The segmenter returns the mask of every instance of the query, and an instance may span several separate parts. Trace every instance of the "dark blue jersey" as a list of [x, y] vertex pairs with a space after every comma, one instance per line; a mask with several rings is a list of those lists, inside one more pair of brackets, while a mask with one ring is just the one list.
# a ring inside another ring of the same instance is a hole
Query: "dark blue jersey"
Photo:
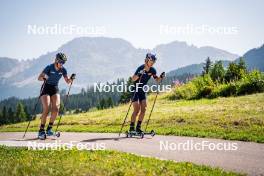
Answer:
[[59, 80], [60, 80], [62, 76], [67, 76], [67, 71], [64, 67], [59, 70], [56, 70], [55, 65], [53, 64], [51, 64], [47, 66], [46, 67], [43, 71], [43, 74], [44, 72], [47, 76], [48, 74], [47, 84], [54, 85], [54, 86], [58, 86]]
[[[141, 77], [141, 73], [139, 76], [139, 78], [136, 82], [135, 80], [135, 83], [139, 83], [139, 80], [141, 84], [142, 83], [141, 85], [143, 86], [147, 84], [147, 83], [151, 77], [152, 75], [155, 79], [157, 77], [156, 74], [156, 69], [154, 67], [150, 67], [149, 71], [145, 71], [143, 75]], [[140, 66], [139, 66], [136, 71], [135, 74], [136, 75], [143, 72], [145, 64], [144, 66], [144, 64]]]

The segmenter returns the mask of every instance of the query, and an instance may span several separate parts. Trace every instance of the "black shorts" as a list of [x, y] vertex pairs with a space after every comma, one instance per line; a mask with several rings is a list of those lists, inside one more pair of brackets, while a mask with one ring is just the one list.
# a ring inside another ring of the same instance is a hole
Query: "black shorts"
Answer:
[[43, 95], [47, 95], [52, 96], [58, 93], [59, 93], [59, 91], [58, 86], [47, 84], [45, 84], [41, 94], [41, 97]]
[[146, 93], [143, 91], [139, 91], [135, 93], [133, 91], [132, 94], [132, 99], [131, 97], [132, 101], [132, 102], [136, 102], [137, 101], [141, 102], [142, 100], [146, 100]]

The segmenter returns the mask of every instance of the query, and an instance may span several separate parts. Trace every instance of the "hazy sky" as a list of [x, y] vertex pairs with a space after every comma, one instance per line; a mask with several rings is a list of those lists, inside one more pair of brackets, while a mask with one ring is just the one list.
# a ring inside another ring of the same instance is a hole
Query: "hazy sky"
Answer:
[[[79, 36], [101, 36], [122, 38], [129, 41], [137, 48], [153, 48], [158, 44], [167, 43], [176, 40], [185, 41], [189, 44], [193, 44], [197, 46], [205, 46], [209, 45], [241, 55], [251, 48], [258, 47], [264, 43], [264, 32], [263, 13], [264, 1], [250, 0], [223, 0], [219, 1], [199, 0], [181, 0], [183, 1], [171, 0], [110, 0], [51, 0], [40, 1], [34, 0], [1, 0], [0, 5], [0, 57], [4, 56], [22, 59], [37, 57], [50, 51], [54, 51], [63, 44], [72, 39]], [[52, 35], [48, 32], [45, 34], [33, 34], [28, 32], [29, 25], [37, 27], [40, 31], [46, 27], [54, 27], [56, 24], [65, 27], [74, 26], [82, 29], [88, 26], [89, 32], [97, 30], [98, 34], [79, 34], [74, 31], [70, 34], [57, 33]], [[163, 30], [167, 27], [170, 31]]]

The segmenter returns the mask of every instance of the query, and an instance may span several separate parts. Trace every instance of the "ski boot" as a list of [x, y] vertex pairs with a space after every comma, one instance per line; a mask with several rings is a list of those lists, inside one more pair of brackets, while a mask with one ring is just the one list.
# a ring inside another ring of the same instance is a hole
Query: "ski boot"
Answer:
[[136, 130], [133, 129], [132, 131], [130, 128], [130, 130], [126, 132], [126, 137], [129, 138], [133, 137], [134, 136], [138, 136], [142, 138], [144, 138], [144, 132], [137, 128]]
[[46, 135], [49, 136], [53, 136], [54, 134], [53, 130], [51, 129], [53, 128], [48, 128], [46, 132]]
[[46, 134], [44, 130], [39, 130], [38, 135], [38, 139], [43, 140], [47, 139], [46, 138]]

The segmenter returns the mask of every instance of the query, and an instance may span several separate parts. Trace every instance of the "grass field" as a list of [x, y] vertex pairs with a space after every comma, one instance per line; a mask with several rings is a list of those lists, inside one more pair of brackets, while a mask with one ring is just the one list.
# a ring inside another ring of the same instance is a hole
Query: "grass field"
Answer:
[[25, 148], [15, 148], [1, 147], [0, 145], [0, 161], [1, 163], [0, 168], [2, 176], [21, 175], [55, 175], [59, 176], [62, 175], [66, 176], [81, 175], [89, 176], [96, 175], [119, 175], [117, 176], [126, 175], [162, 175], [166, 176], [173, 175], [213, 175], [217, 176], [234, 175], [240, 175], [232, 172], [226, 172], [221, 169], [195, 165], [191, 163], [176, 163], [172, 161], [158, 160], [158, 159], [142, 157], [131, 154], [129, 154], [113, 151], [86, 151], [70, 150], [64, 151], [44, 150], [40, 151], [28, 150]]
[[[158, 134], [167, 135], [191, 136], [217, 138], [234, 140], [251, 141], [263, 143], [264, 141], [264, 93], [259, 93], [245, 96], [211, 99], [189, 100], [170, 101], [166, 98], [168, 94], [161, 95], [158, 99], [150, 122], [149, 129], [154, 129]], [[128, 104], [113, 108], [72, 115], [67, 115], [63, 117], [59, 130], [63, 131], [78, 132], [118, 132], [121, 124], [128, 108]], [[0, 131], [24, 131], [27, 123], [26, 122], [11, 125], [7, 125], [0, 127]], [[38, 117], [36, 120], [31, 123], [29, 131], [37, 131], [40, 121]], [[148, 110], [146, 116], [147, 120], [154, 96], [148, 96]], [[127, 125], [124, 129], [128, 129], [128, 122]]]

